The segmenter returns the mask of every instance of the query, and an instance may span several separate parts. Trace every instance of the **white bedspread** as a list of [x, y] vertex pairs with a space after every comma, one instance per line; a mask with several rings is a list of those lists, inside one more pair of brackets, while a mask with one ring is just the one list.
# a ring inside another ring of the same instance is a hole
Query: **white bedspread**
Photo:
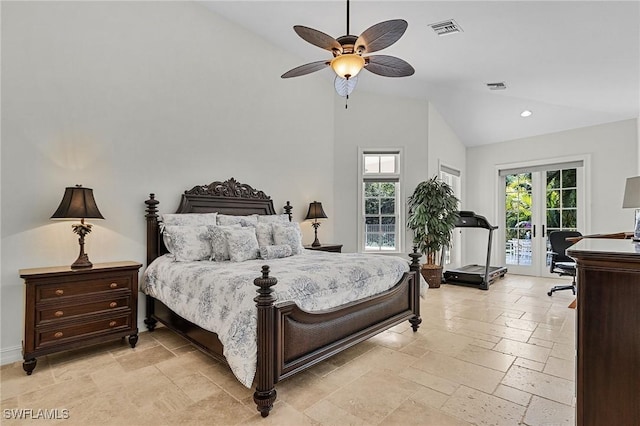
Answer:
[[216, 333], [224, 347], [224, 354], [233, 372], [240, 382], [250, 388], [256, 371], [257, 347], [257, 309], [253, 300], [257, 293], [253, 280], [261, 275], [261, 266], [267, 263], [270, 267], [270, 276], [278, 279], [278, 283], [272, 288], [278, 301], [294, 301], [300, 308], [311, 312], [331, 308], [376, 294], [393, 287], [409, 269], [408, 260], [393, 256], [354, 254], [340, 254], [317, 251], [308, 251], [303, 254], [281, 259], [264, 260], [260, 259], [237, 263], [228, 261], [222, 262], [197, 261], [193, 262], [175, 262], [170, 254], [157, 259], [145, 270], [141, 291], [158, 299], [179, 315], [205, 329]]

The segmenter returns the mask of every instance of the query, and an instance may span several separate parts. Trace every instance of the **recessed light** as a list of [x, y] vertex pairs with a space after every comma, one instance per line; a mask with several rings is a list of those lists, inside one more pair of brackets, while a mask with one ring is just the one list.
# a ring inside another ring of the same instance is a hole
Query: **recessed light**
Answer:
[[532, 112], [529, 110], [524, 110], [524, 111], [520, 113], [521, 117], [528, 117], [532, 115]]

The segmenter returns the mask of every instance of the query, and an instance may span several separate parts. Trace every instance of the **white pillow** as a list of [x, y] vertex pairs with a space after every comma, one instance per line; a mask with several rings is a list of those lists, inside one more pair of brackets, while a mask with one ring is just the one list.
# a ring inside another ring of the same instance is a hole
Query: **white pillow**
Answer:
[[227, 229], [223, 231], [227, 239], [230, 259], [233, 262], [240, 262], [252, 259], [257, 259], [259, 255], [258, 241], [257, 240], [255, 230], [253, 227], [243, 227], [245, 228]]
[[255, 226], [256, 235], [259, 247], [274, 245], [273, 230], [272, 223], [259, 223]]
[[230, 229], [240, 228], [240, 225], [236, 225], [232, 226], [216, 226], [210, 227], [211, 242], [213, 259], [217, 261], [224, 261], [230, 259], [227, 238], [224, 232], [225, 230]]
[[210, 260], [212, 255], [212, 248], [211, 241], [210, 226], [186, 226], [170, 225], [164, 227], [163, 240], [170, 253], [174, 255], [176, 261], [191, 261]]
[[257, 215], [258, 223], [288, 223], [290, 222], [289, 217], [287, 214], [282, 214], [280, 215]]
[[217, 213], [189, 213], [185, 214], [162, 214], [162, 221], [164, 226], [174, 225], [183, 226], [213, 225], [217, 224], [216, 218], [217, 217]]
[[304, 253], [304, 248], [302, 244], [302, 236], [298, 222], [285, 223], [273, 223], [273, 229], [274, 241], [275, 245], [283, 245], [285, 244], [290, 246], [292, 250], [292, 254], [295, 255]]
[[291, 246], [286, 244], [284, 245], [271, 245], [260, 247], [260, 255], [262, 259], [272, 259], [288, 257], [292, 255], [292, 251]]
[[217, 219], [217, 224], [223, 226], [240, 225], [244, 227], [251, 226], [256, 226], [258, 222], [258, 219], [256, 214], [245, 216], [238, 216], [230, 215], [218, 214]]

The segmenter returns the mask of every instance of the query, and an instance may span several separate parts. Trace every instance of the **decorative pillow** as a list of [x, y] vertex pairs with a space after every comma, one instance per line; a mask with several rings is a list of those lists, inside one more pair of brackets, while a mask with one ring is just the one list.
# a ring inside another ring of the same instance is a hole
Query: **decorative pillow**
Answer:
[[279, 215], [257, 215], [258, 223], [290, 223], [289, 216], [286, 214], [283, 214]]
[[162, 214], [162, 221], [164, 226], [174, 225], [181, 226], [217, 225], [216, 221], [217, 213], [189, 213], [185, 214]]
[[170, 225], [164, 227], [163, 239], [166, 246], [170, 253], [174, 255], [176, 261], [190, 261], [211, 260], [212, 252], [210, 226], [186, 226]]
[[267, 260], [272, 259], [288, 257], [292, 255], [292, 251], [291, 246], [286, 244], [284, 245], [271, 245], [260, 247], [260, 257]]
[[259, 255], [259, 251], [258, 242], [256, 236], [255, 229], [251, 227], [244, 227], [246, 228], [229, 229], [223, 230], [228, 242], [230, 260], [233, 262], [240, 262], [252, 259], [257, 259]]
[[301, 231], [298, 222], [285, 223], [273, 223], [273, 229], [274, 241], [275, 245], [281, 245], [285, 244], [290, 246], [292, 250], [292, 254], [295, 255], [304, 253], [304, 248], [302, 243]]
[[217, 224], [223, 226], [240, 225], [244, 227], [251, 226], [256, 226], [258, 222], [257, 214], [245, 216], [238, 216], [230, 215], [218, 214], [217, 219]]
[[225, 230], [234, 229], [240, 229], [240, 225], [235, 225], [231, 226], [216, 226], [210, 227], [211, 242], [213, 259], [217, 261], [224, 261], [230, 259], [227, 238], [224, 232]]
[[272, 223], [259, 223], [255, 226], [256, 235], [259, 247], [269, 246], [270, 245], [274, 245], [273, 230]]

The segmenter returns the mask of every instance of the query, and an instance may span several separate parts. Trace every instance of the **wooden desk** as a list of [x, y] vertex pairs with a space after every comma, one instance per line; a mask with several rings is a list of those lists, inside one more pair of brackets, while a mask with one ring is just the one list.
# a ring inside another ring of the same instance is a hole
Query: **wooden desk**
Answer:
[[617, 239], [583, 239], [567, 250], [567, 254], [577, 261], [578, 298], [577, 309], [577, 341], [576, 382], [577, 386], [576, 419], [577, 425], [640, 425], [640, 243]]

